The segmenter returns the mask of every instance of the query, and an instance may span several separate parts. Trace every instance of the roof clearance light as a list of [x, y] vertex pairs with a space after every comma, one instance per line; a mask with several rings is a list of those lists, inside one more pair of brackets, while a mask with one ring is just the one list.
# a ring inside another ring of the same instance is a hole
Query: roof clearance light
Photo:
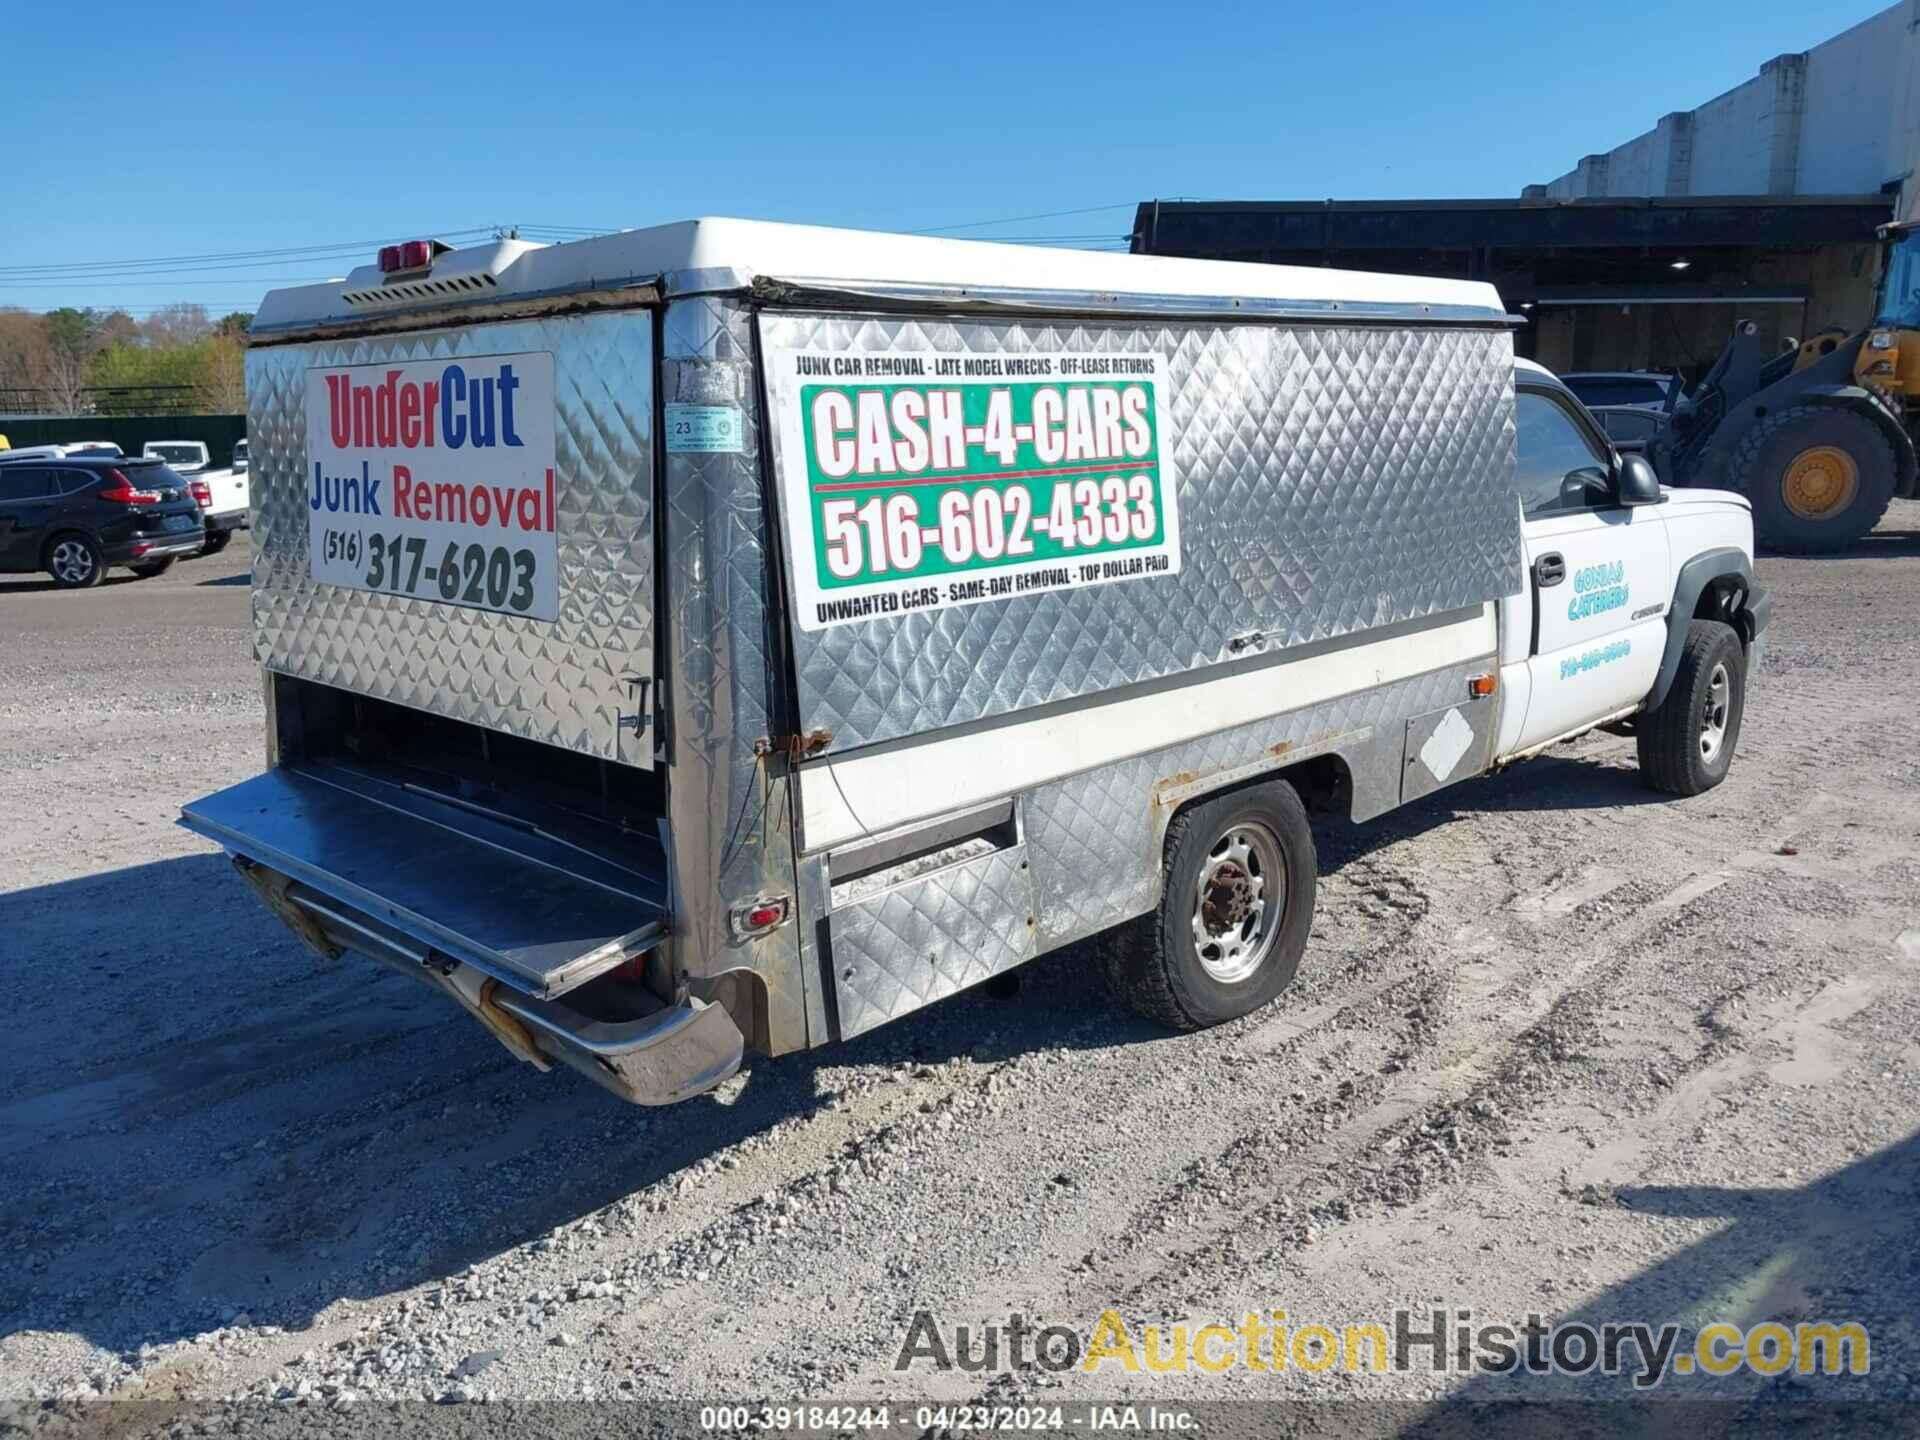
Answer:
[[378, 256], [379, 267], [383, 275], [425, 268], [431, 263], [434, 255], [434, 243], [424, 240], [416, 240], [381, 247]]

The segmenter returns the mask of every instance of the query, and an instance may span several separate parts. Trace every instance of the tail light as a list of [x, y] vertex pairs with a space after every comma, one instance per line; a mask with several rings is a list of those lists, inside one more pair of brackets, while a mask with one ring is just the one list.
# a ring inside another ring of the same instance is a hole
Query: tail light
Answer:
[[116, 468], [108, 470], [106, 477], [109, 485], [97, 492], [98, 498], [111, 502], [134, 505], [159, 503], [160, 497], [159, 492], [135, 489], [124, 472]]
[[211, 487], [206, 481], [195, 479], [190, 482], [189, 489], [194, 499], [202, 509], [207, 509], [211, 508], [212, 498]]

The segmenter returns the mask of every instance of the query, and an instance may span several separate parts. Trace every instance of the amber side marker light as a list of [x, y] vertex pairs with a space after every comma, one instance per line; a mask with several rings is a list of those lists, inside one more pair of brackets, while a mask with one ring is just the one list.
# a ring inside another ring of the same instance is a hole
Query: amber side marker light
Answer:
[[1470, 677], [1468, 685], [1470, 695], [1476, 698], [1484, 698], [1494, 694], [1498, 685], [1497, 675], [1489, 673]]

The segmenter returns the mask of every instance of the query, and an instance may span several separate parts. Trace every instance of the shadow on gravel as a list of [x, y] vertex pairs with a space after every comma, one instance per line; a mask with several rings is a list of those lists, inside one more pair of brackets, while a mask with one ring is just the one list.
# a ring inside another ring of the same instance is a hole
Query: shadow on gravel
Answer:
[[1852, 545], [1830, 553], [1800, 556], [1762, 550], [1761, 558], [1768, 561], [1817, 565], [1838, 560], [1913, 558], [1920, 555], [1920, 531], [1880, 530], [1870, 533]]
[[[11, 576], [0, 576], [0, 600], [10, 595], [32, 594], [58, 591], [65, 588], [57, 585], [51, 579], [27, 579]], [[107, 589], [138, 583], [142, 578], [129, 573], [109, 573], [101, 579], [97, 587], [88, 588]]]
[[[709, 1096], [659, 1111], [627, 1107], [562, 1066], [544, 1076], [511, 1057], [437, 992], [356, 956], [323, 966], [285, 932], [216, 854], [201, 854], [0, 894], [11, 1033], [33, 1039], [0, 1050], [0, 1336], [72, 1332], [117, 1353], [199, 1335], [236, 1317], [298, 1331], [335, 1301], [376, 1297], [434, 1281], [673, 1179], [713, 1154], [834, 1103], [842, 1089], [911, 1080], [914, 1068], [965, 1055], [989, 1064], [1036, 1049], [1168, 1038], [1115, 1005], [1071, 951], [1044, 958], [1021, 973], [1017, 1005], [980, 988], [846, 1044], [754, 1064], [742, 1079]], [[661, 1220], [642, 1207], [631, 1221], [634, 1246], [651, 1247]], [[674, 1211], [676, 1233], [698, 1218]]]
[[[751, 1065], [742, 1080], [679, 1107], [630, 1109], [564, 1068], [544, 1076], [517, 1062], [436, 992], [355, 956], [321, 966], [260, 905], [219, 855], [201, 854], [0, 895], [14, 1035], [34, 1038], [0, 1053], [0, 1333], [75, 1331], [114, 1351], [196, 1335], [244, 1311], [254, 1322], [301, 1329], [330, 1304], [426, 1284], [674, 1178], [717, 1152], [834, 1104], [840, 1094], [912, 1079], [914, 1069], [963, 1057], [987, 1066], [1033, 1052], [1181, 1042], [1113, 1001], [1087, 947], [1075, 946], [849, 1042]], [[1367, 826], [1321, 825], [1323, 869], [1442, 825], [1470, 808], [1616, 806], [1645, 798], [1631, 770], [1548, 758], [1512, 775], [1443, 792]], [[649, 1247], [656, 1223], [642, 1207], [632, 1243]]]
[[1353, 861], [1395, 842], [1413, 839], [1475, 813], [1552, 811], [1561, 812], [1675, 803], [1674, 799], [1645, 787], [1631, 761], [1624, 767], [1598, 759], [1544, 754], [1493, 776], [1462, 782], [1368, 822], [1353, 824], [1337, 819], [1319, 819], [1314, 828], [1322, 876], [1336, 873]]
[[[1701, 1327], [1725, 1323], [1747, 1331], [1764, 1324], [1860, 1324], [1870, 1339], [1868, 1375], [1849, 1378], [1845, 1349], [1836, 1355], [1842, 1374], [1765, 1376], [1746, 1369], [1722, 1379], [1670, 1371], [1655, 1388], [1637, 1393], [1627, 1375], [1482, 1374], [1401, 1434], [1413, 1440], [1456, 1434], [1464, 1417], [1477, 1435], [1538, 1435], [1544, 1414], [1538, 1406], [1497, 1407], [1512, 1399], [1622, 1402], [1590, 1405], [1592, 1428], [1559, 1427], [1559, 1434], [1628, 1433], [1653, 1435], [1912, 1434], [1920, 1430], [1920, 1380], [1913, 1317], [1920, 1304], [1920, 1133], [1807, 1185], [1744, 1189], [1704, 1186], [1643, 1186], [1567, 1198], [1565, 1204], [1718, 1223], [1715, 1233], [1570, 1312], [1542, 1317], [1550, 1326], [1675, 1323], [1683, 1327], [1673, 1354], [1691, 1353]], [[1643, 1374], [1640, 1350], [1630, 1340], [1621, 1345], [1622, 1369]], [[1528, 1316], [1483, 1316], [1476, 1323], [1527, 1323]], [[1597, 1222], [1612, 1228], [1628, 1222], [1608, 1216]]]
[[251, 582], [251, 574], [248, 570], [230, 575], [196, 582], [199, 587], [248, 587]]

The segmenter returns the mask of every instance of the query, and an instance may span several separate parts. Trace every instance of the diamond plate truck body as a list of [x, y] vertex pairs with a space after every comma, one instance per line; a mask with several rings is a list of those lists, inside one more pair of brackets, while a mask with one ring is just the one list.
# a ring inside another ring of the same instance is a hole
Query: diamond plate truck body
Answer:
[[[1515, 361], [1499, 298], [1479, 284], [985, 245], [702, 220], [546, 248], [508, 240], [270, 295], [256, 318], [248, 358], [256, 644], [266, 683], [268, 771], [184, 808], [183, 823], [225, 846], [265, 902], [323, 956], [360, 953], [438, 986], [530, 1064], [570, 1064], [629, 1100], [659, 1104], [710, 1089], [752, 1049], [775, 1055], [847, 1038], [1156, 906], [1170, 818], [1198, 799], [1283, 774], [1362, 820], [1486, 769], [1538, 739], [1525, 725], [1535, 603], [1515, 486]], [[1559, 731], [1618, 717], [1599, 682]]]

